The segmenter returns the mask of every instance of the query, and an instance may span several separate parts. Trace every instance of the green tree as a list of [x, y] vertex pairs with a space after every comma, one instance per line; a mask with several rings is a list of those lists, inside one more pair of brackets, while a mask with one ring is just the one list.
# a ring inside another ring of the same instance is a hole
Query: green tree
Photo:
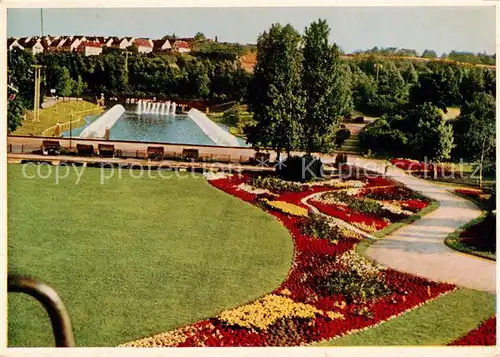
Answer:
[[22, 118], [25, 112], [25, 107], [24, 107], [22, 98], [20, 96], [16, 96], [14, 100], [8, 100], [7, 115], [7, 130], [9, 134], [13, 132], [20, 126], [22, 122]]
[[300, 124], [304, 111], [304, 95], [301, 85], [302, 56], [299, 48], [300, 36], [291, 25], [282, 26], [278, 24], [273, 24], [270, 29], [259, 36], [257, 43], [257, 62], [254, 69], [254, 75], [249, 88], [249, 106], [254, 115], [256, 125], [248, 128], [247, 139], [254, 147], [270, 147], [276, 150], [279, 160], [281, 149], [289, 152], [298, 146], [300, 142]]
[[459, 95], [460, 77], [459, 73], [450, 66], [438, 66], [434, 71], [421, 74], [417, 85], [411, 88], [410, 103], [412, 106], [417, 105], [421, 105], [426, 102], [431, 103], [441, 109], [446, 113], [447, 111], [447, 107], [453, 105], [457, 102]]
[[339, 60], [339, 50], [336, 44], [331, 45], [327, 42], [330, 30], [326, 20], [321, 20], [312, 23], [305, 31], [303, 42], [303, 64], [302, 87], [305, 91], [305, 114], [302, 122], [303, 146], [308, 153], [317, 152], [328, 152], [335, 144], [334, 136], [343, 117], [351, 112], [353, 108], [352, 92], [349, 78], [350, 69]]
[[195, 36], [194, 35], [194, 40], [197, 41], [202, 41], [206, 39], [205, 35], [201, 32], [197, 32]]
[[462, 158], [470, 160], [475, 160], [480, 166], [480, 184], [482, 184], [483, 169], [486, 163], [495, 164], [495, 141], [496, 137], [495, 126], [495, 113], [496, 109], [495, 98], [491, 93], [479, 92], [474, 95], [472, 101], [464, 104], [461, 108], [461, 112], [456, 124], [457, 155], [463, 155]]
[[410, 110], [402, 125], [406, 127], [409, 132], [408, 149], [413, 152], [413, 156], [419, 159], [426, 159], [439, 161], [450, 158], [450, 153], [454, 146], [453, 130], [451, 125], [447, 124], [442, 117], [438, 108], [429, 103], [418, 106], [414, 109]]
[[393, 62], [386, 61], [376, 65], [381, 67], [378, 70], [379, 73], [377, 81], [377, 91], [374, 97], [370, 98], [368, 105], [371, 107], [373, 113], [378, 115], [387, 114], [391, 115], [400, 113], [408, 102], [409, 92], [409, 86], [405, 81], [399, 70]]
[[425, 49], [421, 56], [421, 57], [426, 58], [437, 58], [437, 55], [435, 51], [433, 50]]
[[71, 95], [74, 87], [73, 82], [74, 82], [70, 76], [70, 75], [69, 71], [67, 67], [63, 67], [61, 68], [60, 69], [60, 73], [58, 77], [58, 81], [56, 85], [56, 92], [59, 96], [66, 97]]
[[27, 51], [15, 47], [12, 51], [8, 51], [8, 63], [7, 67], [8, 83], [18, 88], [19, 92], [17, 95], [25, 107], [32, 108], [34, 99], [34, 70], [31, 66], [35, 64], [35, 59], [33, 55]]
[[86, 88], [86, 83], [83, 82], [82, 77], [83, 76], [79, 75], [78, 74], [77, 81], [74, 82], [74, 87], [73, 92], [76, 97], [80, 98], [84, 92]]

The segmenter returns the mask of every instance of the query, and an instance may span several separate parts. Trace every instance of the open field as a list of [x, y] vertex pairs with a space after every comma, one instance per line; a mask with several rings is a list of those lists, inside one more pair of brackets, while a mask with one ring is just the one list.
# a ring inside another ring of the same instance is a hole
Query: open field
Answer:
[[[174, 328], [216, 315], [222, 311], [255, 299], [277, 287], [289, 272], [293, 251], [292, 240], [286, 229], [263, 211], [209, 186], [201, 176], [185, 178], [151, 179], [145, 174], [141, 179], [133, 179], [127, 170], [119, 180], [117, 173], [104, 184], [100, 184], [101, 169], [86, 168], [78, 185], [74, 171], [57, 185], [53, 177], [45, 180], [23, 178], [21, 165], [8, 165], [8, 257], [9, 271], [38, 277], [56, 289], [67, 306], [72, 321], [77, 346], [111, 346]], [[34, 300], [19, 294], [9, 294], [9, 346], [54, 346], [48, 319], [40, 306]], [[38, 166], [25, 166], [28, 176], [34, 174]], [[49, 167], [43, 167], [42, 172], [47, 173]]]

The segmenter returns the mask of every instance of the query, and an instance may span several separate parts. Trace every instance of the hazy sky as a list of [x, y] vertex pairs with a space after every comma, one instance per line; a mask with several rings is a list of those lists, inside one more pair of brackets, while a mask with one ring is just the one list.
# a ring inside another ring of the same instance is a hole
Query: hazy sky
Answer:
[[[346, 52], [375, 47], [391, 47], [412, 48], [420, 52], [427, 48], [435, 50], [439, 55], [454, 50], [495, 53], [495, 12], [493, 7], [350, 7], [311, 7], [309, 8], [140, 8], [44, 9], [44, 34], [59, 35], [82, 34], [80, 35], [125, 36], [158, 38], [174, 33], [179, 37], [193, 36], [198, 30], [211, 38], [218, 36], [219, 41], [247, 43], [255, 43], [258, 35], [273, 23], [290, 23], [301, 33], [309, 23], [320, 18], [326, 19], [331, 29], [331, 40], [336, 42]], [[40, 9], [8, 9], [8, 36], [19, 36], [40, 35]]]

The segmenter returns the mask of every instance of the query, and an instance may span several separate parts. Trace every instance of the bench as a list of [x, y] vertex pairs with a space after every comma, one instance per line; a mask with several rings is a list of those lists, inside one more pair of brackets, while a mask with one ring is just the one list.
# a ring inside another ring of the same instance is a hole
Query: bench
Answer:
[[100, 157], [114, 157], [114, 145], [108, 144], [99, 144], [98, 147], [98, 153]]
[[81, 144], [77, 144], [76, 146], [77, 150], [77, 155], [80, 156], [92, 156], [94, 152], [94, 146], [92, 145]]
[[363, 116], [359, 116], [354, 119], [354, 123], [364, 123], [364, 118]]
[[147, 159], [159, 160], [163, 160], [164, 154], [164, 147], [162, 146], [148, 146], [147, 149]]
[[199, 151], [196, 149], [183, 149], [182, 154], [182, 159], [185, 160], [198, 160], [199, 156]]
[[43, 142], [42, 140], [41, 150], [43, 155], [59, 155], [61, 147], [59, 141], [48, 140], [44, 140]]

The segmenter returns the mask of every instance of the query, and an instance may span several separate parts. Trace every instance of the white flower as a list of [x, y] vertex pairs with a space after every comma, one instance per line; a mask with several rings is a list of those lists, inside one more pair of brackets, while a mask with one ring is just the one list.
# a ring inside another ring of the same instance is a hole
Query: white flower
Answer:
[[349, 189], [348, 189], [344, 192], [349, 196], [354, 196], [360, 193], [361, 191], [360, 189], [356, 188], [351, 188]]
[[395, 214], [409, 216], [413, 215], [413, 212], [412, 212], [408, 210], [404, 210], [399, 206], [395, 204], [386, 201], [382, 201], [380, 202], [382, 205], [383, 209]]
[[225, 178], [233, 176], [233, 174], [224, 172], [204, 172], [203, 175], [207, 180], [214, 180], [225, 179]]
[[269, 190], [260, 188], [256, 188], [253, 186], [243, 183], [242, 183], [236, 187], [238, 188], [236, 189], [241, 190], [250, 193], [258, 195], [261, 194], [266, 194], [264, 193], [272, 194]]

